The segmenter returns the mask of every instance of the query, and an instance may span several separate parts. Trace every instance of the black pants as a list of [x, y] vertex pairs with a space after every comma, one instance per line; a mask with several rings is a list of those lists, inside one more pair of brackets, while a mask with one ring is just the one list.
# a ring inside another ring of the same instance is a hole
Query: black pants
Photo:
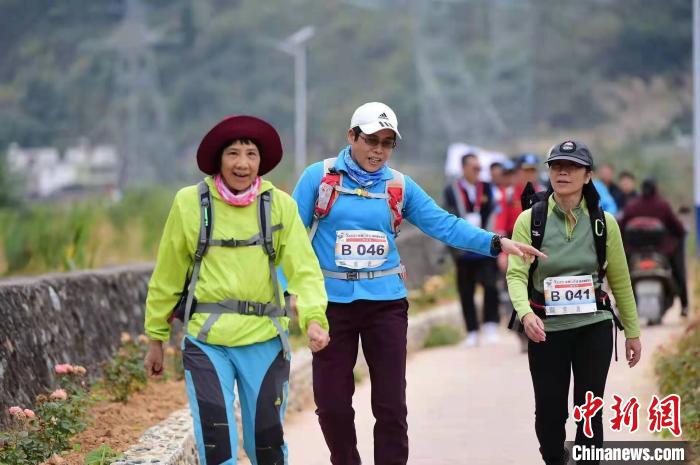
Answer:
[[673, 254], [669, 258], [672, 274], [677, 286], [678, 294], [682, 307], [688, 307], [687, 277], [686, 272], [684, 239], [682, 239]]
[[[560, 465], [564, 454], [565, 426], [568, 415], [568, 395], [571, 371], [574, 377], [574, 405], [581, 405], [585, 404], [585, 393], [590, 390], [597, 397], [603, 397], [613, 347], [612, 322], [608, 320], [583, 327], [568, 330], [547, 332], [545, 342], [536, 343], [529, 340], [528, 355], [535, 396], [535, 429], [539, 441], [541, 455], [546, 465]], [[602, 448], [603, 436], [602, 409], [592, 419], [593, 438], [586, 437], [583, 432], [583, 420], [578, 424], [575, 441], [576, 445], [594, 445]], [[595, 464], [599, 462], [577, 462]]]
[[497, 282], [498, 276], [497, 261], [491, 257], [481, 259], [470, 260], [456, 259], [457, 284], [463, 313], [467, 331], [478, 331], [479, 325], [474, 298], [475, 287], [478, 282], [484, 287], [483, 317], [484, 322], [499, 322], [498, 304], [499, 305]]
[[353, 371], [358, 353], [358, 344], [361, 339], [364, 356], [369, 368], [371, 387], [371, 409], [376, 420], [374, 428], [374, 465], [406, 465], [408, 457], [407, 410], [406, 401], [407, 311], [409, 302], [405, 299], [389, 301], [358, 300], [350, 303], [329, 302], [326, 313], [330, 328], [330, 343], [326, 348], [313, 354], [313, 386], [318, 418], [326, 443], [331, 453], [330, 462], [334, 465], [360, 465], [361, 461], [356, 445], [356, 434], [352, 402], [355, 386]]

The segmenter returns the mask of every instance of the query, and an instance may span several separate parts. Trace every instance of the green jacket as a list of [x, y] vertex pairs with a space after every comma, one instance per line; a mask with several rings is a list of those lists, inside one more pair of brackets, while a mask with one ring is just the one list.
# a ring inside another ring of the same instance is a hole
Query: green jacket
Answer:
[[[200, 205], [196, 186], [189, 186], [180, 190], [176, 195], [165, 226], [159, 247], [156, 265], [150, 281], [146, 305], [145, 330], [148, 336], [157, 340], [168, 340], [170, 333], [169, 318], [183, 289], [186, 278], [191, 271], [200, 227]], [[263, 180], [260, 193], [272, 189], [272, 225], [281, 224], [283, 229], [273, 232], [274, 247], [277, 252], [275, 266], [281, 266], [288, 280], [287, 291], [297, 296], [297, 308], [301, 330], [305, 333], [309, 322], [313, 320], [328, 330], [328, 324], [325, 314], [327, 300], [322, 273], [297, 210], [297, 205], [289, 195]], [[217, 302], [228, 299], [268, 302], [275, 301], [269, 268], [268, 257], [260, 246], [235, 248], [210, 247], [203, 260], [195, 294], [198, 302]], [[270, 318], [235, 314], [224, 314], [211, 328], [206, 342], [217, 345], [240, 346], [266, 341], [277, 336], [277, 331]], [[257, 201], [245, 207], [234, 207], [223, 202], [215, 187], [211, 177], [207, 177], [213, 201], [214, 223], [213, 239], [247, 239], [259, 232]], [[188, 333], [196, 337], [209, 314], [195, 312], [188, 326]], [[280, 318], [283, 328], [288, 329], [289, 318]]]
[[[572, 212], [576, 220], [575, 224], [571, 224], [565, 213], [556, 203], [552, 194], [549, 198], [547, 221], [541, 251], [548, 255], [548, 259], [540, 261], [533, 275], [533, 285], [537, 291], [542, 292], [544, 279], [548, 277], [565, 276], [592, 275], [596, 282], [598, 264], [596, 256], [594, 240], [588, 215], [588, 210], [584, 199]], [[619, 227], [613, 216], [606, 212], [607, 237], [606, 250], [608, 266], [606, 274], [627, 338], [639, 337], [640, 333], [637, 311]], [[532, 311], [529, 304], [527, 288], [529, 265], [519, 257], [509, 256], [507, 280], [510, 297], [520, 319]], [[555, 331], [575, 328], [613, 318], [609, 311], [600, 310], [590, 314], [554, 316], [544, 319], [545, 331]], [[530, 227], [532, 210], [528, 209], [522, 212], [516, 220], [512, 240], [531, 244]]]

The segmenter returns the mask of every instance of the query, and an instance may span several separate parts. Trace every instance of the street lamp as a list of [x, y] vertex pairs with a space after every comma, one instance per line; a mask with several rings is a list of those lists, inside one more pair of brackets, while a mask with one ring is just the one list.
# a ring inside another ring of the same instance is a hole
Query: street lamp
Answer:
[[695, 189], [696, 245], [696, 255], [700, 257], [700, 0], [694, 0], [693, 9], [693, 36], [694, 90], [694, 107], [693, 111], [694, 115], [693, 145], [694, 149], [694, 169], [695, 177], [694, 181]]
[[306, 86], [306, 42], [314, 36], [314, 28], [310, 26], [306, 26], [288, 37], [277, 46], [278, 49], [294, 57], [294, 65], [295, 71], [294, 75], [295, 93], [295, 173], [298, 177], [306, 165], [306, 151], [307, 113], [306, 109], [307, 105]]

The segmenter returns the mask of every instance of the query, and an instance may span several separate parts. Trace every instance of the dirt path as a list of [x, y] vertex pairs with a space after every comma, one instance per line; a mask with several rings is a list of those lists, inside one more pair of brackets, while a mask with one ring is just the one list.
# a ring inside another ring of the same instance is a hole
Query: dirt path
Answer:
[[[470, 349], [454, 346], [423, 351], [409, 358], [407, 378], [409, 415], [410, 465], [475, 465], [540, 464], [537, 442], [534, 431], [534, 402], [526, 355], [519, 353], [519, 346], [514, 336], [503, 328], [500, 343]], [[633, 394], [640, 399], [640, 429], [635, 433], [614, 433], [606, 428], [606, 439], [642, 440], [652, 438], [646, 430], [646, 409], [652, 394], [656, 392], [653, 374], [653, 357], [660, 344], [667, 342], [682, 331], [678, 310], [674, 309], [666, 316], [663, 327], [642, 328], [643, 356], [639, 365], [630, 370], [624, 361], [624, 337], [620, 336], [617, 344], [621, 361], [612, 363], [608, 380], [605, 408], [606, 419], [613, 392], [626, 399]], [[328, 453], [313, 410], [309, 410], [288, 418], [284, 432], [290, 448], [290, 464], [329, 465]], [[372, 465], [372, 430], [374, 422], [370, 410], [370, 382], [363, 382], [357, 389], [354, 399], [359, 448], [364, 465]], [[567, 438], [572, 438], [576, 427], [569, 419]]]

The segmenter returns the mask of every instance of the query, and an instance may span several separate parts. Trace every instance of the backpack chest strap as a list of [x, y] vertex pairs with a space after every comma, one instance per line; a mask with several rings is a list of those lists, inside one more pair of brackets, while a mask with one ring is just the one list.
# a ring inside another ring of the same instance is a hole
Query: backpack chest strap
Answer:
[[[255, 246], [264, 245], [263, 236], [261, 233], [257, 233], [257, 234], [248, 239], [244, 240], [232, 239], [213, 239], [209, 241], [209, 246], [216, 246], [232, 248], [240, 247]], [[283, 229], [283, 224], [274, 225], [271, 229], [271, 232], [277, 231]]]
[[338, 185], [333, 187], [337, 191], [343, 194], [353, 195], [365, 198], [376, 199], [388, 199], [389, 195], [385, 192], [381, 193], [373, 193], [361, 188], [349, 188]]

